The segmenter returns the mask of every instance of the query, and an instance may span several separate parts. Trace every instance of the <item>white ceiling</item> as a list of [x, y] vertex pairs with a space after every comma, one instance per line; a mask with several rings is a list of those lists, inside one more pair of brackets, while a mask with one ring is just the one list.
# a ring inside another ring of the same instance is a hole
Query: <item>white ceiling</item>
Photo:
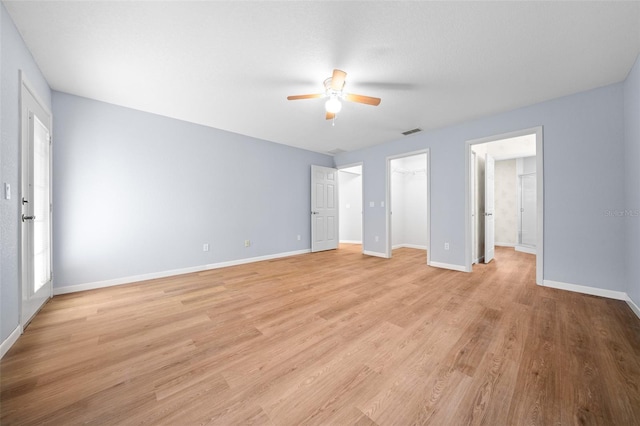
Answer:
[[481, 155], [489, 154], [497, 160], [501, 160], [535, 156], [536, 154], [536, 135], [533, 134], [498, 140], [481, 144], [472, 145], [472, 150]]
[[[429, 130], [624, 80], [640, 50], [640, 3], [636, 2], [301, 2], [141, 1], [100, 2], [86, 1], [3, 1], [52, 89], [319, 152], [339, 149], [348, 151], [401, 138], [401, 132], [418, 127]], [[347, 103], [333, 126], [324, 117], [324, 103], [321, 99], [286, 101], [287, 95], [322, 92], [322, 83], [336, 67], [348, 72], [345, 91], [383, 98], [379, 107]]]
[[341, 168], [340, 171], [343, 172], [359, 175], [362, 175], [362, 165], [358, 165], [354, 166], [345, 168]]

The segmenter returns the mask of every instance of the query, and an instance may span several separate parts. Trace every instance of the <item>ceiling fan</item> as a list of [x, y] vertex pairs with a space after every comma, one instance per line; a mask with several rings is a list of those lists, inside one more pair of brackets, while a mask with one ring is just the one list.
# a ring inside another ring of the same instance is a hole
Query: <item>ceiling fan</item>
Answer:
[[380, 104], [381, 99], [362, 95], [352, 94], [344, 92], [346, 72], [334, 68], [332, 76], [328, 78], [324, 81], [325, 93], [287, 96], [287, 100], [295, 100], [317, 98], [328, 98], [325, 104], [326, 116], [327, 120], [335, 119], [337, 113], [341, 110], [342, 106], [340, 100], [366, 104], [376, 106]]

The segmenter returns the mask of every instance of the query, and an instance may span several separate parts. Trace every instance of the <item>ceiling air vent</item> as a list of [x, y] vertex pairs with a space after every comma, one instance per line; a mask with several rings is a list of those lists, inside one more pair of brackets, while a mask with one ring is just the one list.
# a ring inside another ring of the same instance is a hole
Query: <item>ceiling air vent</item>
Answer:
[[332, 155], [336, 155], [341, 153], [346, 152], [346, 151], [339, 148], [335, 148], [335, 149], [328, 151], [328, 154]]
[[414, 128], [414, 129], [403, 132], [401, 133], [406, 136], [409, 135], [420, 132], [423, 130], [419, 128]]

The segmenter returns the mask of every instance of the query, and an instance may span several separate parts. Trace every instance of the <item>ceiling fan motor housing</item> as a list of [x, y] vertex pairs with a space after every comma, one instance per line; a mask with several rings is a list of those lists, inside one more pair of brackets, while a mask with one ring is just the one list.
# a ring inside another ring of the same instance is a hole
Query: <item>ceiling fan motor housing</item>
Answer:
[[[338, 97], [343, 98], [343, 90], [336, 90], [332, 88], [332, 77], [328, 77], [330, 78], [325, 79], [324, 83], [325, 91], [327, 97]], [[344, 83], [343, 86], [344, 88]]]

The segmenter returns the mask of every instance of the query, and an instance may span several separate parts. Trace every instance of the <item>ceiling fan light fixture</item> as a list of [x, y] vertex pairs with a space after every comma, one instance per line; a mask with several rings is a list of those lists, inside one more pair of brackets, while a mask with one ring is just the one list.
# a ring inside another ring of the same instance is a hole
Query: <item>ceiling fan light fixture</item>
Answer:
[[344, 92], [345, 80], [347, 73], [338, 69], [334, 69], [332, 76], [324, 80], [325, 93], [298, 95], [287, 96], [287, 100], [296, 100], [318, 98], [323, 98], [327, 99], [325, 103], [326, 116], [326, 120], [335, 120], [336, 114], [341, 111], [342, 106], [341, 101], [353, 102], [362, 104], [366, 104], [376, 106], [380, 104], [381, 99], [372, 97]]
[[325, 108], [327, 112], [335, 114], [341, 111], [342, 105], [338, 98], [334, 96], [332, 96], [326, 101], [325, 106]]

